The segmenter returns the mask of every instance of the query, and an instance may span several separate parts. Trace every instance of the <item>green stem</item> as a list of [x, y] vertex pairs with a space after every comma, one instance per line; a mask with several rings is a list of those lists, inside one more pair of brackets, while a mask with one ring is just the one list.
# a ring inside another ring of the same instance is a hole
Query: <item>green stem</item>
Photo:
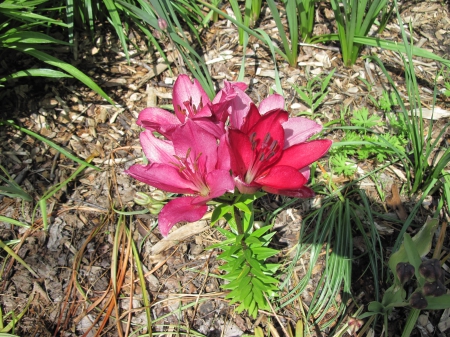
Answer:
[[244, 231], [242, 223], [242, 220], [240, 212], [237, 207], [233, 207], [234, 216], [236, 223], [237, 230], [239, 235], [244, 235]]
[[242, 220], [241, 213], [238, 208], [234, 206], [233, 209], [233, 214], [236, 224], [236, 228], [239, 236], [241, 236], [241, 240], [242, 250], [247, 250], [247, 245], [245, 241], [245, 235], [244, 229], [242, 224]]

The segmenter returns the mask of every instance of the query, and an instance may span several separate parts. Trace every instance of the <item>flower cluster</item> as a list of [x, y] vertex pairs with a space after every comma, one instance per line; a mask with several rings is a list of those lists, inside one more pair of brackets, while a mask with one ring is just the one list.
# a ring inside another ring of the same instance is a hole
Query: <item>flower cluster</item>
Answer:
[[[233, 83], [225, 82], [225, 86], [211, 101], [197, 80], [191, 81], [187, 75], [180, 75], [174, 84], [173, 93], [174, 114], [159, 108], [146, 108], [140, 114], [136, 123], [146, 129], [140, 136], [141, 145], [149, 163], [148, 165], [133, 165], [126, 172], [138, 180], [164, 191], [187, 195], [170, 201], [159, 212], [159, 229], [165, 237], [175, 223], [183, 221], [193, 222], [201, 219], [207, 210], [207, 202], [228, 192], [234, 192], [235, 188], [241, 193], [252, 194], [260, 189], [272, 193], [304, 198], [314, 196], [313, 191], [305, 185], [309, 178], [309, 165], [324, 155], [331, 145], [331, 140], [320, 140], [306, 141], [313, 135], [321, 131], [321, 126], [313, 121], [300, 117], [290, 118], [284, 108], [284, 100], [282, 96], [275, 94], [266, 98], [257, 107], [244, 91], [248, 87], [243, 83]], [[154, 137], [154, 132], [160, 133], [165, 139]]]

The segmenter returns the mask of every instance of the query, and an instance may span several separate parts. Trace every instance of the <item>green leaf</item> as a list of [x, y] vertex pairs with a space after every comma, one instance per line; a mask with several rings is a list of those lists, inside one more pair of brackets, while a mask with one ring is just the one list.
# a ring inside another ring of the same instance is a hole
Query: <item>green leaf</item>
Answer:
[[278, 250], [266, 247], [258, 247], [256, 248], [252, 248], [253, 253], [256, 255], [258, 259], [264, 260], [270, 257], [277, 255], [279, 252]]
[[250, 209], [248, 205], [246, 203], [242, 202], [237, 202], [239, 203], [235, 203], [234, 206], [245, 213], [250, 214], [252, 213], [252, 209]]
[[378, 116], [374, 114], [369, 117], [369, 111], [368, 109], [364, 107], [354, 111], [354, 116], [355, 117], [350, 120], [353, 124], [353, 125], [358, 126], [365, 128], [371, 128], [380, 124], [382, 120]]
[[381, 303], [376, 301], [371, 301], [368, 306], [368, 310], [375, 313], [380, 313], [381, 315], [384, 311], [384, 307]]
[[[66, 45], [70, 46], [71, 44], [61, 40], [55, 39], [50, 36], [49, 35], [37, 32], [21, 31], [13, 33], [4, 35], [5, 36], [0, 36], [1, 43], [5, 44], [15, 44], [19, 42], [27, 44], [39, 44], [54, 43], [60, 45]], [[3, 47], [8, 47], [7, 45]]]
[[259, 238], [253, 237], [254, 236], [250, 236], [245, 239], [245, 243], [249, 245], [257, 245], [261, 246], [262, 244], [262, 243]]
[[224, 217], [224, 215], [228, 213], [232, 213], [233, 207], [232, 205], [223, 204], [219, 204], [221, 205], [216, 206], [212, 214], [211, 219], [211, 226], [213, 225], [219, 220]]
[[[426, 222], [422, 227], [418, 233], [412, 238], [413, 243], [419, 256], [425, 256], [430, 251], [431, 247], [432, 239], [435, 231], [439, 223], [438, 219], [428, 218]], [[396, 267], [398, 263], [403, 262], [408, 262], [408, 256], [405, 249], [404, 244], [402, 244], [397, 252], [392, 254], [389, 260], [389, 267], [394, 275], [396, 275]]]
[[11, 198], [20, 198], [26, 201], [31, 201], [33, 200], [31, 196], [27, 193], [22, 190], [23, 189], [19, 189], [16, 187], [4, 186], [0, 186], [0, 195], [5, 195]]
[[263, 294], [264, 290], [264, 288], [261, 288], [255, 285], [255, 284], [252, 279], [252, 283], [254, 286], [252, 289], [253, 297], [254, 299], [260, 307], [264, 308], [267, 306], [266, 301]]
[[31, 226], [27, 224], [21, 222], [14, 219], [3, 216], [0, 215], [0, 222], [6, 222], [11, 224], [14, 225], [27, 228], [31, 228]]
[[[384, 40], [377, 38], [369, 37], [355, 36], [353, 41], [361, 45], [372, 46], [399, 52], [406, 53], [406, 48], [403, 42], [396, 42]], [[447, 66], [450, 67], [450, 60], [447, 60], [425, 49], [414, 46], [411, 46], [412, 55], [427, 58], [438, 61]], [[338, 34], [330, 34], [328, 35], [323, 35], [313, 38], [313, 43], [318, 43], [328, 41], [338, 41], [339, 39]]]
[[428, 303], [428, 305], [425, 310], [441, 310], [445, 309], [450, 308], [450, 294], [444, 294], [444, 295], [437, 297], [433, 297], [429, 296], [425, 297]]
[[[269, 226], [264, 226], [256, 230], [252, 233], [251, 232], [250, 237], [254, 237], [259, 238], [265, 233], [270, 230], [273, 226], [274, 225], [267, 225]], [[275, 234], [274, 232], [273, 234]]]
[[417, 279], [418, 280], [422, 279], [423, 281], [423, 277], [421, 276], [419, 271], [419, 267], [422, 262], [421, 258], [417, 250], [416, 246], [413, 242], [409, 234], [405, 232], [404, 237], [404, 246], [409, 263], [413, 265], [415, 269], [415, 275]]
[[49, 140], [48, 139], [25, 128], [21, 127], [16, 124], [11, 120], [5, 121], [0, 120], [0, 126], [5, 124], [13, 127], [20, 131], [25, 133], [45, 143], [49, 146], [53, 148], [68, 158], [80, 164], [81, 165], [88, 166], [96, 170], [100, 170], [99, 168], [81, 159], [80, 159], [69, 152], [62, 147]]
[[245, 298], [242, 304], [243, 304], [246, 309], [249, 308], [252, 303], [253, 301], [254, 303], [252, 287], [250, 284], [250, 288], [248, 290], [248, 294]]
[[42, 68], [40, 69], [32, 69], [19, 71], [2, 78], [0, 78], [0, 82], [2, 82], [17, 78], [30, 76], [31, 77], [38, 77], [59, 78], [72, 78], [72, 76], [66, 73], [51, 69], [48, 69]]

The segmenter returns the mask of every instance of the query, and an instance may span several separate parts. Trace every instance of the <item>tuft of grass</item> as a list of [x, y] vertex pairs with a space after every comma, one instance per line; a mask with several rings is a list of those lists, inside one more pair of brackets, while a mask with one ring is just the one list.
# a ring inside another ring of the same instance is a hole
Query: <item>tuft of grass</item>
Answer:
[[[210, 98], [215, 95], [213, 82], [207, 66], [202, 56], [192, 47], [193, 41], [188, 38], [184, 30], [177, 13], [177, 9], [184, 8], [177, 4], [169, 1], [155, 0], [150, 0], [150, 3], [139, 0], [140, 7], [124, 1], [118, 0], [118, 2], [139, 20], [146, 23], [166, 36], [176, 49], [185, 64], [178, 64], [181, 73], [187, 72], [183, 68], [187, 68], [200, 83]], [[158, 19], [166, 21], [167, 26], [163, 31], [158, 24]], [[184, 20], [190, 11], [186, 10], [181, 16]], [[200, 39], [198, 33], [195, 29], [194, 34], [199, 42]], [[163, 56], [164, 54], [163, 49], [157, 48]], [[188, 26], [193, 29], [193, 25]]]
[[68, 29], [68, 25], [54, 19], [35, 13], [37, 5], [49, 2], [46, 0], [17, 2], [12, 0], [6, 0], [0, 4], [0, 17], [4, 18], [4, 22], [0, 22], [0, 49], [7, 49], [16, 50], [29, 55], [49, 65], [61, 69], [57, 70], [44, 68], [23, 70], [4, 76], [0, 78], [0, 88], [3, 83], [16, 78], [27, 76], [35, 77], [34, 76], [58, 78], [75, 78], [96, 92], [109, 102], [114, 105], [114, 103], [104, 91], [90, 78], [75, 67], [52, 56], [43, 50], [51, 49], [53, 45], [72, 45], [69, 43], [55, 39], [50, 36], [39, 31], [43, 27], [48, 27], [52, 25], [58, 25]]

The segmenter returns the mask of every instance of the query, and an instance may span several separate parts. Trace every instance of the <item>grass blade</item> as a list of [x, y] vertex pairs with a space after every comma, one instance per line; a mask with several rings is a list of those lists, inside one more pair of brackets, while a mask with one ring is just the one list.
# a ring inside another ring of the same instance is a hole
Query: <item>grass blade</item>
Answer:
[[19, 256], [10, 248], [6, 245], [0, 239], [0, 248], [3, 248], [7, 254], [8, 254], [17, 261], [31, 273], [35, 278], [39, 278], [39, 277], [33, 269]]
[[11, 120], [5, 121], [1, 121], [0, 119], [0, 126], [5, 124], [15, 128], [20, 131], [25, 133], [45, 143], [49, 146], [53, 148], [68, 158], [82, 165], [90, 167], [96, 170], [100, 170], [101, 169], [75, 156], [60, 146], [44, 137], [27, 129], [20, 126], [16, 124], [12, 121]]
[[77, 79], [96, 92], [109, 102], [110, 104], [115, 105], [111, 98], [91, 79], [86, 75], [73, 66], [58, 59], [46, 53], [36, 49], [25, 46], [20, 45], [16, 45], [12, 48], [23, 52], [32, 56], [48, 64], [59, 68], [65, 71]]

